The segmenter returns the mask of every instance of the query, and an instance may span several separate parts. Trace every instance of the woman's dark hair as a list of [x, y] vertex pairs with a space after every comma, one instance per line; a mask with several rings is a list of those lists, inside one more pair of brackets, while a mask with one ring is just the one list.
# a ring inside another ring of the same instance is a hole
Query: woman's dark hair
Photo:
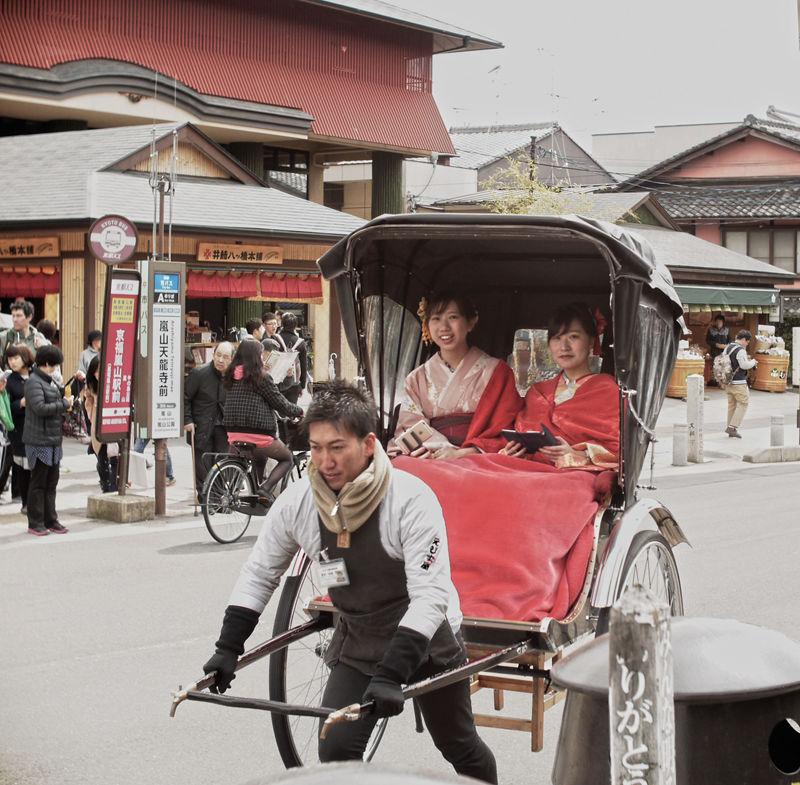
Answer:
[[301, 422], [301, 429], [307, 436], [310, 425], [316, 423], [330, 423], [340, 432], [345, 432], [363, 440], [369, 433], [376, 432], [378, 419], [376, 406], [370, 392], [362, 385], [354, 385], [342, 380], [337, 380], [325, 385], [323, 389], [315, 391], [306, 414]]
[[478, 316], [478, 311], [470, 299], [462, 295], [444, 292], [434, 292], [428, 297], [425, 312], [428, 319], [433, 315], [442, 313], [451, 302], [455, 303], [460, 313], [465, 319], [470, 320]]
[[588, 305], [582, 302], [572, 302], [558, 307], [550, 318], [548, 325], [548, 341], [567, 330], [574, 320], [578, 321], [583, 329], [593, 338], [597, 336], [597, 323], [594, 315]]
[[55, 324], [51, 321], [47, 319], [42, 319], [36, 324], [36, 329], [48, 340], [52, 342], [55, 338], [57, 330]]
[[87, 336], [87, 346], [91, 346], [95, 341], [102, 338], [102, 331], [94, 329], [90, 331]]
[[240, 343], [223, 377], [223, 383], [228, 388], [232, 387], [234, 380], [234, 372], [237, 367], [242, 367], [243, 374], [241, 381], [246, 385], [252, 388], [259, 387], [266, 374], [262, 357], [264, 349], [260, 341], [247, 339]]
[[60, 349], [56, 346], [51, 344], [40, 347], [36, 352], [35, 361], [37, 366], [48, 365], [57, 366], [63, 364], [63, 355]]
[[99, 355], [92, 358], [87, 368], [86, 377], [86, 384], [90, 391], [95, 394], [98, 394], [99, 382], [96, 375], [98, 371], [100, 363], [100, 359]]
[[281, 330], [287, 330], [292, 331], [296, 329], [298, 322], [296, 315], [292, 313], [284, 313], [281, 320]]
[[31, 368], [34, 362], [34, 355], [30, 348], [25, 343], [13, 343], [6, 346], [5, 359], [5, 364], [8, 365], [8, 357], [18, 356], [22, 358], [24, 367]]

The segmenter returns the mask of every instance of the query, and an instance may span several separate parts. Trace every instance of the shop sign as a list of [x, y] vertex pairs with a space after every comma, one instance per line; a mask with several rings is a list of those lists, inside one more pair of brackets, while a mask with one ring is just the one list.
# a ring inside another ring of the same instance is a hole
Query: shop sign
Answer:
[[226, 262], [268, 264], [283, 264], [283, 249], [279, 246], [272, 246], [228, 244], [198, 243], [197, 256], [197, 261], [210, 262]]
[[58, 258], [60, 256], [59, 239], [56, 235], [52, 237], [34, 237], [0, 238], [0, 259]]
[[156, 272], [153, 277], [154, 284], [152, 293], [153, 307], [152, 336], [153, 344], [152, 361], [151, 416], [151, 439], [179, 437], [183, 429], [181, 419], [182, 369], [182, 308], [180, 294], [180, 275], [176, 273], [163, 274]]
[[136, 342], [136, 327], [139, 298], [139, 276], [135, 271], [112, 270], [107, 290], [101, 358], [100, 403], [98, 435], [99, 441], [116, 441], [126, 437], [130, 431], [132, 395]]
[[134, 225], [124, 217], [116, 215], [107, 215], [94, 222], [89, 231], [89, 243], [91, 252], [96, 259], [109, 265], [122, 263], [128, 260], [135, 252], [138, 239], [138, 233]]

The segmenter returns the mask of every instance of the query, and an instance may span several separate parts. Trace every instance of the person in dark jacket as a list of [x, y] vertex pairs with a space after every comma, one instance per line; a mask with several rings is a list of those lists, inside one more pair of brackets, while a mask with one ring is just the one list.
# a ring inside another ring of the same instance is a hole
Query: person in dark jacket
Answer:
[[277, 436], [277, 421], [273, 409], [285, 416], [295, 418], [302, 417], [304, 410], [286, 399], [280, 392], [265, 368], [262, 356], [264, 348], [257, 341], [242, 341], [224, 377], [224, 383], [228, 390], [224, 410], [224, 424], [227, 430], [229, 443], [246, 442], [255, 445], [254, 458], [259, 476], [263, 478], [268, 459], [276, 460], [277, 464], [259, 486], [260, 500], [269, 503], [273, 501], [271, 491], [290, 470], [292, 465], [292, 455], [289, 449]]
[[230, 342], [222, 342], [215, 348], [212, 362], [194, 368], [186, 378], [184, 386], [184, 431], [194, 434], [195, 468], [198, 490], [209, 471], [201, 458], [205, 452], [221, 453], [228, 452], [227, 434], [222, 423], [226, 392], [223, 382], [223, 375], [230, 364], [235, 349]]
[[14, 430], [9, 433], [13, 454], [12, 479], [12, 487], [18, 491], [21, 501], [21, 512], [27, 515], [27, 504], [30, 479], [30, 471], [23, 440], [26, 407], [25, 386], [34, 362], [34, 355], [26, 344], [11, 344], [7, 347], [4, 360], [12, 372], [7, 381], [7, 389], [14, 426]]
[[298, 323], [297, 318], [293, 313], [283, 313], [279, 337], [288, 350], [294, 350], [298, 352], [298, 356], [296, 365], [297, 373], [280, 384], [279, 388], [285, 397], [293, 403], [297, 402], [307, 382], [308, 374], [308, 356], [306, 342], [296, 332]]
[[68, 531], [58, 520], [56, 510], [56, 490], [59, 479], [59, 468], [62, 455], [62, 415], [72, 406], [72, 396], [65, 396], [64, 389], [56, 384], [51, 375], [63, 362], [63, 354], [57, 346], [45, 345], [36, 350], [35, 365], [25, 385], [26, 414], [23, 435], [27, 460], [31, 468], [28, 502], [28, 513], [29, 533], [41, 536], [51, 533], [64, 533]]

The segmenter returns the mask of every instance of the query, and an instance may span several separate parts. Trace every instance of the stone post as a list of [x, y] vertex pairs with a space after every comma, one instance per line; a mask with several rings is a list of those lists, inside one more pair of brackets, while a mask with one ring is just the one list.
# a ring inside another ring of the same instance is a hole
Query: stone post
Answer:
[[784, 419], [783, 415], [771, 415], [770, 420], [770, 447], [780, 447], [784, 446]]
[[673, 672], [669, 607], [639, 586], [634, 586], [624, 593], [611, 610], [609, 652], [610, 677], [609, 698], [611, 785], [675, 785], [675, 732], [673, 690]]
[[683, 466], [688, 465], [688, 425], [685, 423], [673, 423], [673, 456], [672, 465], [677, 466]]
[[704, 380], [701, 374], [691, 374], [686, 377], [687, 387], [687, 411], [688, 433], [688, 461], [698, 463], [703, 463], [704, 459], [703, 436], [704, 426], [703, 418], [704, 410]]

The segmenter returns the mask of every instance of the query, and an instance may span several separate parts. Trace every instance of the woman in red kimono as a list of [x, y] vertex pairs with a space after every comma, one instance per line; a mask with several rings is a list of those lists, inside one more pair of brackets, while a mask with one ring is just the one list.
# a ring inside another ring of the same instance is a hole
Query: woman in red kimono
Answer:
[[518, 431], [539, 430], [544, 423], [558, 439], [558, 444], [528, 456], [519, 444], [510, 443], [494, 454], [469, 455], [458, 461], [417, 461], [402, 457], [395, 461], [396, 467], [417, 475], [435, 491], [443, 510], [448, 530], [452, 575], [466, 616], [497, 619], [540, 620], [547, 616], [565, 620], [581, 595], [592, 553], [595, 516], [612, 488], [619, 446], [619, 401], [617, 384], [611, 375], [590, 373], [588, 358], [599, 331], [591, 311], [580, 303], [559, 308], [550, 324], [550, 350], [561, 371], [557, 378], [534, 385], [526, 396], [524, 408], [513, 421]]
[[[505, 363], [468, 344], [468, 337], [478, 322], [478, 314], [473, 304], [465, 298], [448, 294], [436, 294], [419, 303], [424, 342], [436, 344], [438, 351], [427, 362], [410, 373], [406, 379], [395, 436], [398, 436], [422, 420], [432, 427], [433, 433], [420, 448], [412, 453], [413, 457], [454, 458], [484, 452], [497, 452], [505, 443], [499, 431], [511, 423], [522, 405], [511, 368]], [[393, 439], [389, 446], [389, 455], [397, 456], [401, 450]]]
[[558, 309], [549, 325], [548, 342], [552, 357], [561, 370], [557, 377], [534, 385], [526, 396], [523, 410], [516, 416], [515, 427], [516, 431], [540, 430], [543, 424], [555, 434], [560, 444], [541, 448], [529, 457], [523, 445], [511, 441], [499, 452], [515, 457], [525, 457], [561, 468], [580, 468], [598, 471], [617, 468], [619, 448], [619, 390], [614, 378], [606, 374], [592, 374], [588, 362], [594, 346], [599, 351], [598, 323], [588, 306], [580, 303], [572, 303]]

